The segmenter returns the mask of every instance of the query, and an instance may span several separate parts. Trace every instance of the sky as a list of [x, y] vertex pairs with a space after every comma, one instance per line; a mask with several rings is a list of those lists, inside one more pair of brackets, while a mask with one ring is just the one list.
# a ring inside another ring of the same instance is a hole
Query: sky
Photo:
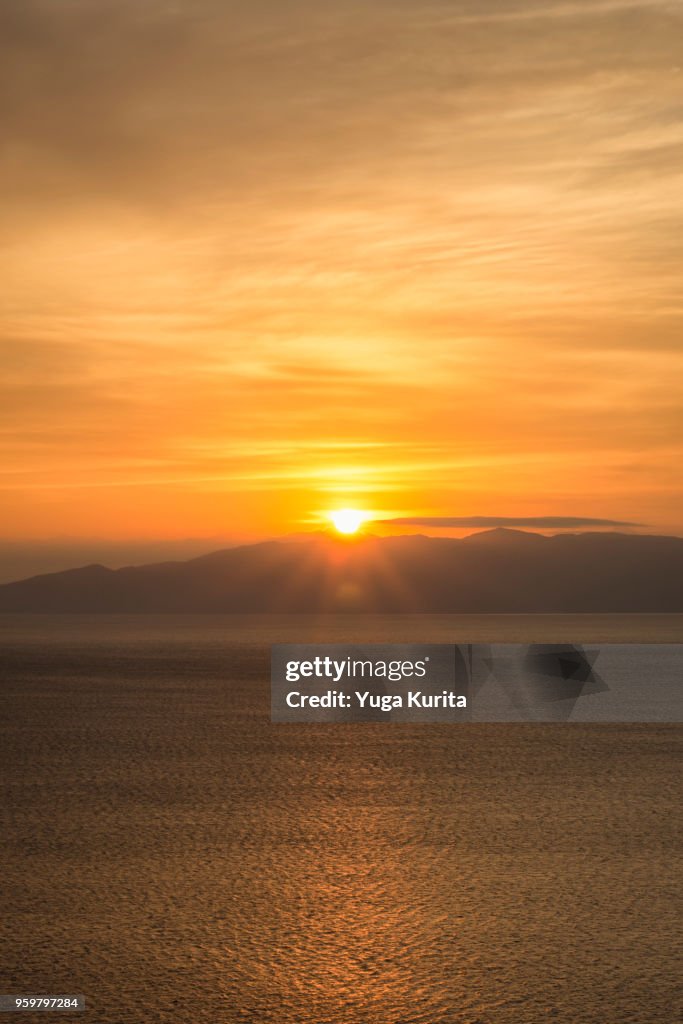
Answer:
[[0, 544], [168, 544], [221, 538], [236, 542], [315, 528], [328, 510], [348, 506], [403, 523], [385, 529], [444, 533], [446, 519], [568, 517], [642, 524], [650, 532], [683, 533], [683, 355], [681, 348], [683, 141], [683, 9], [677, 0], [315, 0], [4, 0], [0, 7], [0, 186], [4, 198], [0, 258]]

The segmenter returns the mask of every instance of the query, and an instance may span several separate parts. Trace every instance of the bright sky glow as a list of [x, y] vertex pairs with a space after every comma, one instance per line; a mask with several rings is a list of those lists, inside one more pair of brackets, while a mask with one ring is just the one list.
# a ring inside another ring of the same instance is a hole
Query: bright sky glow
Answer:
[[261, 539], [309, 529], [312, 510], [349, 506], [394, 509], [399, 516], [584, 516], [641, 522], [652, 532], [683, 532], [683, 353], [681, 348], [683, 137], [680, 114], [683, 5], [675, 0], [376, 0], [219, 2], [215, 0], [10, 0], [0, 4], [0, 63], [5, 79], [0, 180], [4, 210], [0, 251], [0, 541], [103, 538], [115, 540]]

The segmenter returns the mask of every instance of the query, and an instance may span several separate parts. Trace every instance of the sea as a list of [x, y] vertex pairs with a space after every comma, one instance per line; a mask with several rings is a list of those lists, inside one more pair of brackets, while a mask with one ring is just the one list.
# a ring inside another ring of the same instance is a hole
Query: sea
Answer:
[[[682, 643], [683, 615], [501, 616], [82, 616], [0, 615], [0, 743], [1, 831], [0, 994], [84, 994], [86, 1013], [60, 1012], [57, 1018], [101, 1024], [514, 1024], [674, 1024], [681, 1016], [681, 764], [683, 725], [664, 722], [271, 724], [269, 697], [270, 644], [283, 642]], [[16, 1019], [45, 1021], [50, 1014], [26, 1012]]]

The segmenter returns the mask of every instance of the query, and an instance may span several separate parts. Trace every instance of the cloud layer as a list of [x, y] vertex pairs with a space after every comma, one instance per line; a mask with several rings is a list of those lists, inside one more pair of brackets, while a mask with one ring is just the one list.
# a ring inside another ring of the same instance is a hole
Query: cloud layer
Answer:
[[185, 536], [285, 532], [337, 502], [357, 503], [391, 517], [485, 510], [493, 516], [575, 515], [644, 520], [671, 532], [682, 528], [681, 207], [680, 4], [663, 0], [429, 0], [315, 2], [262, 0], [5, 0], [0, 6], [1, 181], [6, 212], [1, 250], [0, 514], [9, 535]]
[[377, 521], [396, 526], [424, 526], [434, 528], [511, 528], [564, 529], [583, 529], [591, 527], [638, 527], [644, 524], [604, 519], [584, 517], [556, 517], [552, 516], [536, 517], [507, 517], [493, 516], [439, 517], [419, 516], [417, 517], [399, 517], [392, 519]]

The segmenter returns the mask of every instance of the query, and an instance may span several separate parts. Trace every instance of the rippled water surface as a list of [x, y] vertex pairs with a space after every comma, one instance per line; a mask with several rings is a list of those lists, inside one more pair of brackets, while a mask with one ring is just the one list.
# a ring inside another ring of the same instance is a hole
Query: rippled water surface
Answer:
[[572, 1024], [672, 1024], [680, 1015], [680, 774], [683, 725], [270, 725], [268, 698], [269, 643], [276, 641], [681, 641], [681, 617], [526, 617], [166, 618], [0, 617], [3, 846], [1, 991], [84, 993], [90, 1009], [79, 1021], [310, 1024], [530, 1024], [554, 1019]]

